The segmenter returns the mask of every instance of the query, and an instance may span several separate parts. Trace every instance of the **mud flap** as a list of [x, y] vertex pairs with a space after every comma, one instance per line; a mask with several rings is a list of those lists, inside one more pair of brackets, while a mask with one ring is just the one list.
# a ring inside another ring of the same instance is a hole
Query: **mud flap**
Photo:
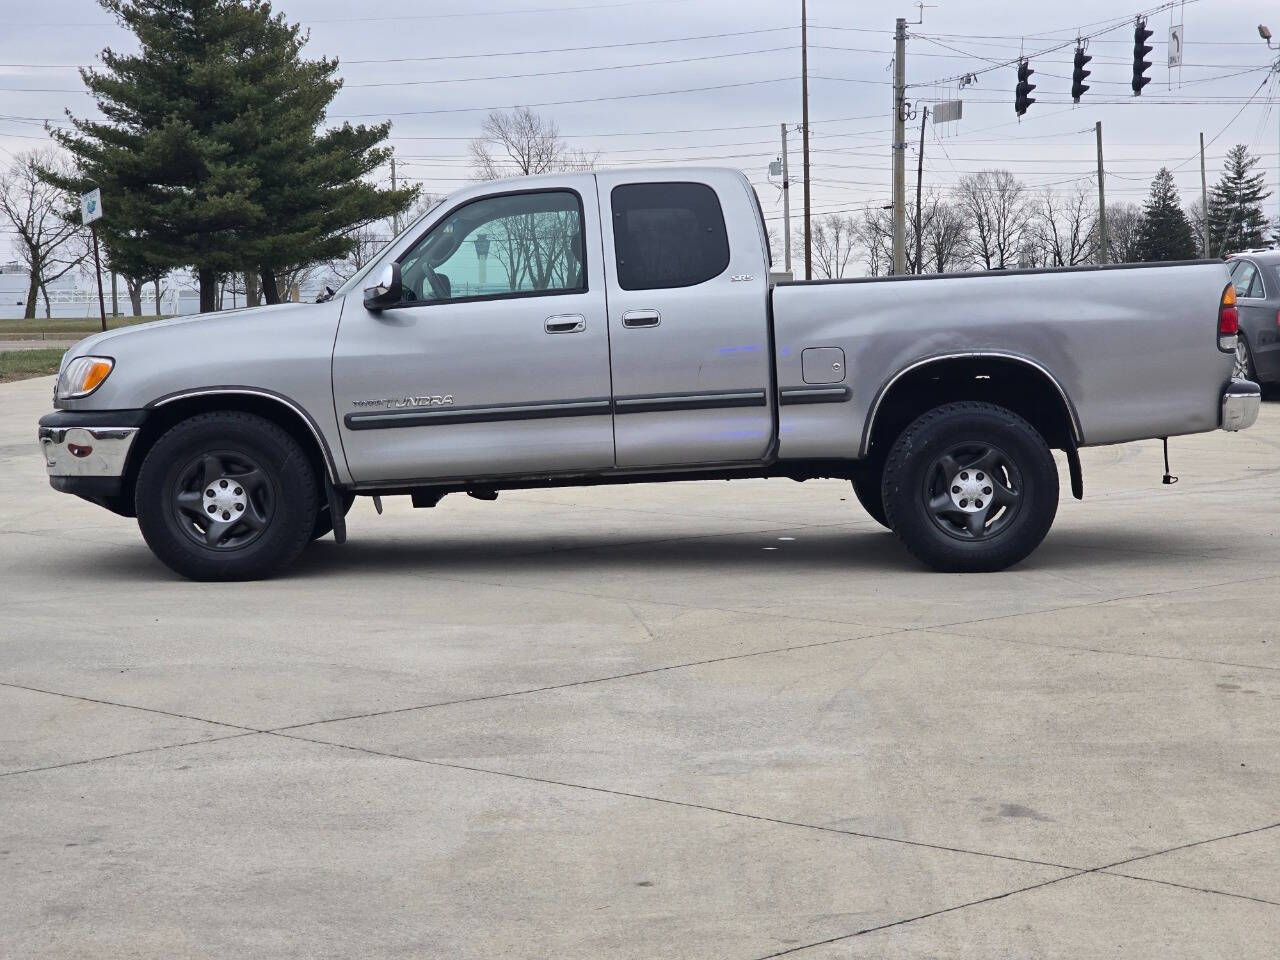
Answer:
[[342, 507], [338, 492], [328, 477], [326, 475], [325, 484], [325, 489], [328, 507], [330, 515], [334, 541], [339, 544], [346, 543], [347, 533], [345, 522], [345, 512]]
[[1084, 492], [1082, 468], [1077, 447], [1072, 438], [1064, 448], [1068, 463], [1071, 489], [1073, 497], [1078, 500], [1082, 500]]

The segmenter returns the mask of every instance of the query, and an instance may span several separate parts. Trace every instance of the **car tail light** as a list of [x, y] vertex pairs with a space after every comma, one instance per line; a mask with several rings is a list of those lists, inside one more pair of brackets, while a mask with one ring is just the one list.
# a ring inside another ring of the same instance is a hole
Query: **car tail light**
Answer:
[[1221, 299], [1218, 317], [1218, 346], [1221, 351], [1232, 353], [1236, 350], [1239, 327], [1239, 317], [1234, 286], [1228, 282], [1223, 292]]
[[1277, 311], [1277, 317], [1276, 321], [1277, 323], [1277, 327], [1280, 328], [1280, 311]]

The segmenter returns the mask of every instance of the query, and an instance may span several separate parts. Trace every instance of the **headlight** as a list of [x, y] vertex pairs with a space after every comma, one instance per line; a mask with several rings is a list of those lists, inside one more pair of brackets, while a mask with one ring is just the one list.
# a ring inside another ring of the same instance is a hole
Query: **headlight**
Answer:
[[114, 360], [106, 357], [82, 356], [70, 360], [61, 371], [55, 393], [55, 398], [59, 400], [84, 398], [93, 393], [108, 377], [114, 366]]

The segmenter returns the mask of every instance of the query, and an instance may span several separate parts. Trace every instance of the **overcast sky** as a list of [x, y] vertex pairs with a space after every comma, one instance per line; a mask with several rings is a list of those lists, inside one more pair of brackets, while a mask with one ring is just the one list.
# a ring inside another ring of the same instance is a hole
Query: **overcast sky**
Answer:
[[[465, 148], [488, 108], [527, 104], [555, 121], [573, 145], [600, 152], [602, 165], [680, 162], [716, 163], [741, 167], [757, 183], [768, 218], [781, 218], [781, 202], [767, 180], [766, 165], [778, 155], [779, 123], [800, 123], [799, 0], [444, 0], [414, 5], [334, 0], [285, 0], [275, 6], [310, 30], [309, 54], [337, 57], [346, 85], [331, 107], [332, 121], [372, 122], [390, 117], [401, 173], [435, 192], [448, 192], [470, 178]], [[1108, 169], [1108, 199], [1140, 201], [1159, 165], [1174, 166], [1186, 202], [1199, 196], [1198, 133], [1215, 140], [1208, 148], [1210, 184], [1229, 145], [1243, 141], [1261, 154], [1273, 191], [1280, 157], [1280, 110], [1274, 110], [1273, 55], [1257, 35], [1268, 6], [1239, 0], [1200, 0], [1150, 17], [1156, 33], [1151, 83], [1140, 99], [1129, 93], [1133, 9], [1108, 0], [1080, 0], [1070, 5], [1079, 24], [1066, 21], [1066, 4], [999, 0], [940, 0], [911, 31], [907, 60], [909, 97], [921, 105], [959, 95], [965, 102], [962, 122], [926, 132], [924, 185], [947, 191], [964, 172], [995, 166], [1008, 167], [1038, 189], [1067, 190], [1093, 185], [1095, 121], [1102, 120]], [[809, 0], [809, 57], [814, 211], [852, 211], [889, 202], [890, 59], [894, 17], [919, 18], [911, 4]], [[0, 17], [0, 161], [45, 141], [39, 120], [93, 111], [72, 65], [92, 63], [105, 45], [127, 50], [131, 40], [93, 0], [46, 0], [39, 4], [7, 3]], [[1122, 25], [1092, 40], [1091, 89], [1078, 107], [1070, 104], [1071, 49], [1035, 56], [1037, 102], [1019, 124], [1012, 108], [1013, 67], [994, 69], [962, 92], [938, 81], [1038, 51], [1115, 23]], [[1168, 28], [1185, 21], [1185, 65], [1180, 72], [1165, 68]], [[908, 183], [913, 192], [919, 120], [911, 124]], [[792, 178], [800, 179], [800, 137], [791, 139]], [[1280, 38], [1280, 8], [1272, 7], [1272, 26]], [[1276, 216], [1278, 195], [1272, 195], [1267, 212]]]

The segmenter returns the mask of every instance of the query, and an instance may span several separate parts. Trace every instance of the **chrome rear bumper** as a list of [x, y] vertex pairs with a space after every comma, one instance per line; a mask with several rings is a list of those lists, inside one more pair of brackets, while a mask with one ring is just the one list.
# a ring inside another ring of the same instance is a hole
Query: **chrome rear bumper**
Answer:
[[1233, 379], [1228, 386], [1222, 398], [1221, 417], [1222, 430], [1237, 431], [1251, 427], [1258, 417], [1261, 403], [1261, 389], [1259, 385], [1249, 380]]

